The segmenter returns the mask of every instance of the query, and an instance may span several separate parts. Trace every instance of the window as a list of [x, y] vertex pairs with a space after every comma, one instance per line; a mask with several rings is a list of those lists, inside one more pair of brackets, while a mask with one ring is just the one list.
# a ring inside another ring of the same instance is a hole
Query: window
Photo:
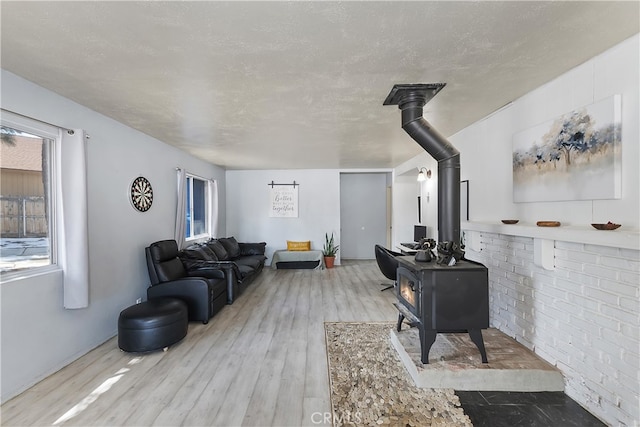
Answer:
[[53, 146], [59, 138], [57, 128], [19, 117], [14, 120], [12, 115], [6, 117], [3, 111], [1, 131], [0, 154], [0, 270], [5, 276], [55, 264], [56, 260], [54, 235], [55, 203], [53, 190]]
[[209, 224], [208, 217], [209, 213], [207, 208], [209, 199], [207, 188], [208, 186], [208, 181], [192, 175], [187, 175], [186, 184], [186, 228], [185, 237], [187, 240], [200, 238], [210, 236]]

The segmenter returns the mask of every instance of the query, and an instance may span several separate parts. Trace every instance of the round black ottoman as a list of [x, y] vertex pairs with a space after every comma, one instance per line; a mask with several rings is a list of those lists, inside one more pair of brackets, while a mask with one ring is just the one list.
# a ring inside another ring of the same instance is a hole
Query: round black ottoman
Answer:
[[118, 321], [118, 344], [120, 349], [129, 352], [146, 352], [164, 348], [177, 342], [186, 336], [188, 327], [188, 315], [186, 303], [181, 300], [173, 298], [156, 298], [131, 306], [121, 312]]

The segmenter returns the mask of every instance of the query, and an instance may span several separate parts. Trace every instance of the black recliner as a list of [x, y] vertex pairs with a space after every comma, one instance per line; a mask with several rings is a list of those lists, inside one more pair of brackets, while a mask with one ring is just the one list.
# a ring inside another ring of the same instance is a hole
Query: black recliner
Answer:
[[398, 260], [395, 258], [403, 254], [389, 250], [380, 245], [375, 245], [375, 255], [377, 263], [383, 275], [389, 279], [394, 280], [394, 284], [388, 285], [383, 283], [382, 285], [387, 286], [380, 291], [384, 291], [395, 287], [397, 282], [397, 277]]
[[164, 240], [153, 243], [145, 249], [148, 270], [151, 282], [151, 286], [147, 290], [148, 299], [163, 297], [172, 297], [181, 299], [187, 304], [189, 321], [198, 320], [206, 324], [212, 316], [222, 309], [227, 304], [227, 288], [223, 270], [212, 270], [207, 273], [207, 277], [190, 277], [178, 255], [178, 248], [175, 240]]

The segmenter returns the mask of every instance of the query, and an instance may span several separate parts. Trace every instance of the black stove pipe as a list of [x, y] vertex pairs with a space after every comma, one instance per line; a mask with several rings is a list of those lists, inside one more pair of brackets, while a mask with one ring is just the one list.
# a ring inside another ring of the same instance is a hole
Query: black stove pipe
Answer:
[[445, 84], [419, 84], [417, 85], [395, 85], [393, 89], [385, 101], [384, 105], [398, 105], [402, 113], [402, 128], [424, 149], [438, 162], [438, 242], [448, 241], [460, 244], [460, 155], [458, 150], [423, 118], [423, 107]]

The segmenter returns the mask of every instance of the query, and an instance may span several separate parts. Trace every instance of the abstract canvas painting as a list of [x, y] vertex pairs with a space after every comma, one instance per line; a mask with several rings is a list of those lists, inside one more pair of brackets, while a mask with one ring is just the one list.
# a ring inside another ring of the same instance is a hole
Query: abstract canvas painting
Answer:
[[552, 120], [513, 135], [513, 202], [615, 199], [621, 198], [621, 95], [615, 95], [598, 102], [572, 111]]

